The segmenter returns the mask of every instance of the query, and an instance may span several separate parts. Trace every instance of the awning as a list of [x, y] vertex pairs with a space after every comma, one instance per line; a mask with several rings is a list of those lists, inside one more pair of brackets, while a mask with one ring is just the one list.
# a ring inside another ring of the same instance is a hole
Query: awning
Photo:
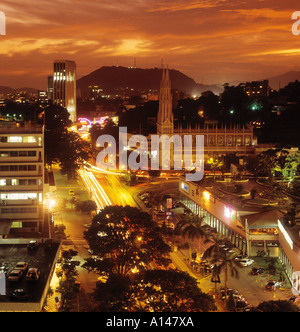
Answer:
[[247, 220], [248, 228], [251, 229], [272, 228], [278, 227], [278, 220], [282, 218], [283, 214], [277, 210], [271, 210], [273, 211], [262, 212], [254, 214], [246, 215], [240, 217], [243, 225], [245, 226]]

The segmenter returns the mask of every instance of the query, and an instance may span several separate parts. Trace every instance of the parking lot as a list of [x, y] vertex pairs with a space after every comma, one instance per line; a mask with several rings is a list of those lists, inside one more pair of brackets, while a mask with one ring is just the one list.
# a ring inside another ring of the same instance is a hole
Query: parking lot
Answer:
[[[58, 243], [54, 243], [52, 249], [45, 249], [45, 246], [41, 244], [35, 249], [28, 249], [29, 240], [15, 240], [14, 238], [13, 242], [9, 240], [0, 240], [0, 269], [5, 272], [6, 278], [6, 294], [0, 296], [0, 302], [11, 302], [10, 293], [16, 289], [22, 289], [27, 293], [29, 302], [40, 302], [43, 293], [46, 286], [53, 262], [57, 253], [59, 245]], [[28, 268], [39, 268], [41, 273], [39, 279], [36, 281], [27, 281], [26, 279], [27, 269], [19, 281], [9, 281], [8, 277], [11, 271], [14, 269], [18, 262], [24, 262], [28, 263]]]

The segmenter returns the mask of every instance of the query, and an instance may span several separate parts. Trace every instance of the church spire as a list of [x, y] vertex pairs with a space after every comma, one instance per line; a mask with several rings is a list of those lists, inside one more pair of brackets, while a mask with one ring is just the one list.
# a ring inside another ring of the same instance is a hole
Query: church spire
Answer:
[[162, 78], [160, 86], [159, 109], [157, 120], [157, 130], [159, 135], [166, 134], [173, 134], [174, 130], [174, 120], [172, 106], [172, 101], [171, 84], [168, 66], [166, 69], [163, 65], [162, 72]]

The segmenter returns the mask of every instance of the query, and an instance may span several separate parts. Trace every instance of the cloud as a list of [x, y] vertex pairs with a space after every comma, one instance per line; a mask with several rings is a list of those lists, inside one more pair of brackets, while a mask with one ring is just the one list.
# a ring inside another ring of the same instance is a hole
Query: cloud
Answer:
[[203, 0], [201, 1], [171, 1], [173, 2], [167, 1], [163, 2], [157, 5], [158, 6], [147, 10], [149, 12], [176, 12], [192, 10], [199, 9], [203, 9], [214, 8], [229, 2], [226, 0]]

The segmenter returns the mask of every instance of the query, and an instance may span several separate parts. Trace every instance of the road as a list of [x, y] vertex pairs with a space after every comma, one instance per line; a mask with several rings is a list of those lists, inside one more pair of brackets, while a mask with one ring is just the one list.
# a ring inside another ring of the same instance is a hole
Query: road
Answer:
[[[81, 170], [79, 174], [88, 192], [88, 196], [95, 201], [99, 211], [108, 205], [128, 205], [140, 208], [151, 213], [137, 197], [140, 192], [152, 190], [158, 195], [174, 193], [178, 193], [178, 180], [167, 180], [154, 183], [148, 182], [132, 187], [127, 187], [120, 179], [120, 177], [112, 174], [104, 174], [100, 171], [96, 169], [90, 170]], [[228, 285], [230, 288], [237, 289], [246, 299], [251, 305], [256, 305], [261, 302], [277, 299], [288, 299], [291, 295], [291, 290], [278, 290], [274, 292], [266, 291], [265, 288], [266, 280], [261, 277], [253, 277], [248, 275], [251, 267], [239, 268], [240, 275], [239, 279], [229, 278]], [[60, 216], [66, 226], [67, 232], [73, 245], [78, 252], [78, 258], [82, 264], [85, 258], [89, 257], [88, 249], [88, 245], [83, 238], [83, 233], [86, 229], [84, 225], [91, 222], [90, 217], [72, 214], [72, 216], [62, 212]], [[171, 257], [174, 263], [182, 270], [186, 271], [199, 280], [199, 285], [202, 291], [207, 292], [214, 288], [214, 284], [211, 283], [210, 277], [201, 278], [194, 273], [176, 254], [172, 253]], [[92, 293], [98, 276], [79, 267], [79, 278], [86, 293]], [[223, 282], [224, 278], [221, 274], [221, 279]]]

